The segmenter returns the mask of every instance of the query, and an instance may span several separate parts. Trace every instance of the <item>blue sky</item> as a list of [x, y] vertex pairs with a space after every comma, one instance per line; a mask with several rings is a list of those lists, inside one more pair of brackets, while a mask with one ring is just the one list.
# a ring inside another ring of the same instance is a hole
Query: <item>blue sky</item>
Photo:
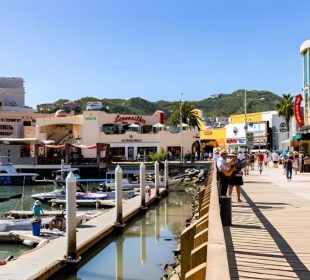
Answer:
[[233, 0], [212, 1], [184, 0], [52, 0], [0, 0], [0, 77], [21, 77], [25, 79], [26, 105], [34, 107], [39, 104], [54, 102], [62, 98], [75, 100], [88, 96], [100, 98], [125, 98], [140, 97], [151, 101], [164, 100], [172, 101], [179, 100], [182, 92], [183, 100], [196, 101], [217, 93], [230, 93], [238, 89], [268, 90], [280, 95], [284, 93], [298, 94], [302, 86], [302, 61], [299, 51], [301, 43], [310, 38], [309, 18], [310, 0]]

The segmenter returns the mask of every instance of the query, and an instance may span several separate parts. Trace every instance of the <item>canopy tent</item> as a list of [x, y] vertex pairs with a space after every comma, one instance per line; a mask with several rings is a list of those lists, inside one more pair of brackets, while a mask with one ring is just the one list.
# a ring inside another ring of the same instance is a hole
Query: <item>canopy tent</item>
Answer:
[[[97, 145], [95, 144], [89, 146], [76, 144], [68, 144], [71, 146], [76, 147], [82, 149], [96, 149], [97, 147]], [[65, 149], [65, 144], [61, 144], [63, 145], [44, 145], [48, 148], [55, 149]]]

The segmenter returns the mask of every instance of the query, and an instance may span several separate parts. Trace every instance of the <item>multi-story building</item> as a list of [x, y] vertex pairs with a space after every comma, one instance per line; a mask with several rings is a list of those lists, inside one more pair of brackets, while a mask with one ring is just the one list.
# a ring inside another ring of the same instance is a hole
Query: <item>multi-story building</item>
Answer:
[[303, 61], [303, 86], [304, 108], [304, 121], [305, 127], [309, 126], [307, 129], [309, 132], [310, 128], [310, 78], [310, 40], [305, 40], [302, 44], [300, 48], [300, 54], [302, 55]]

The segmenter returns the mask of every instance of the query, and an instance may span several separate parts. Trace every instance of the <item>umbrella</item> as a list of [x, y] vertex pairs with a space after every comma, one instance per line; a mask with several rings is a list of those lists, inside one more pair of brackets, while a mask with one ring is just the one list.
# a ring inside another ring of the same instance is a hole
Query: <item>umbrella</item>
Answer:
[[[182, 123], [182, 127], [187, 127], [189, 126], [185, 123]], [[180, 127], [180, 125], [177, 125], [177, 127]]]
[[155, 128], [160, 128], [164, 127], [164, 125], [160, 123], [157, 123], [152, 126]]
[[139, 126], [139, 125], [132, 123], [134, 124], [131, 124], [127, 127], [134, 128], [138, 128]]

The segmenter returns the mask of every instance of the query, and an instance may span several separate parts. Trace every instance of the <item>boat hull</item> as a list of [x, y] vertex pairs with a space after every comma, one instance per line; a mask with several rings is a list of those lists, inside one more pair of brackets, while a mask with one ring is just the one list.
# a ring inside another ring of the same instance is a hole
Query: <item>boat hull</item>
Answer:
[[35, 174], [25, 175], [20, 174], [16, 175], [0, 175], [0, 185], [19, 185], [30, 184], [34, 184], [35, 182], [35, 180], [38, 175], [39, 174]]

